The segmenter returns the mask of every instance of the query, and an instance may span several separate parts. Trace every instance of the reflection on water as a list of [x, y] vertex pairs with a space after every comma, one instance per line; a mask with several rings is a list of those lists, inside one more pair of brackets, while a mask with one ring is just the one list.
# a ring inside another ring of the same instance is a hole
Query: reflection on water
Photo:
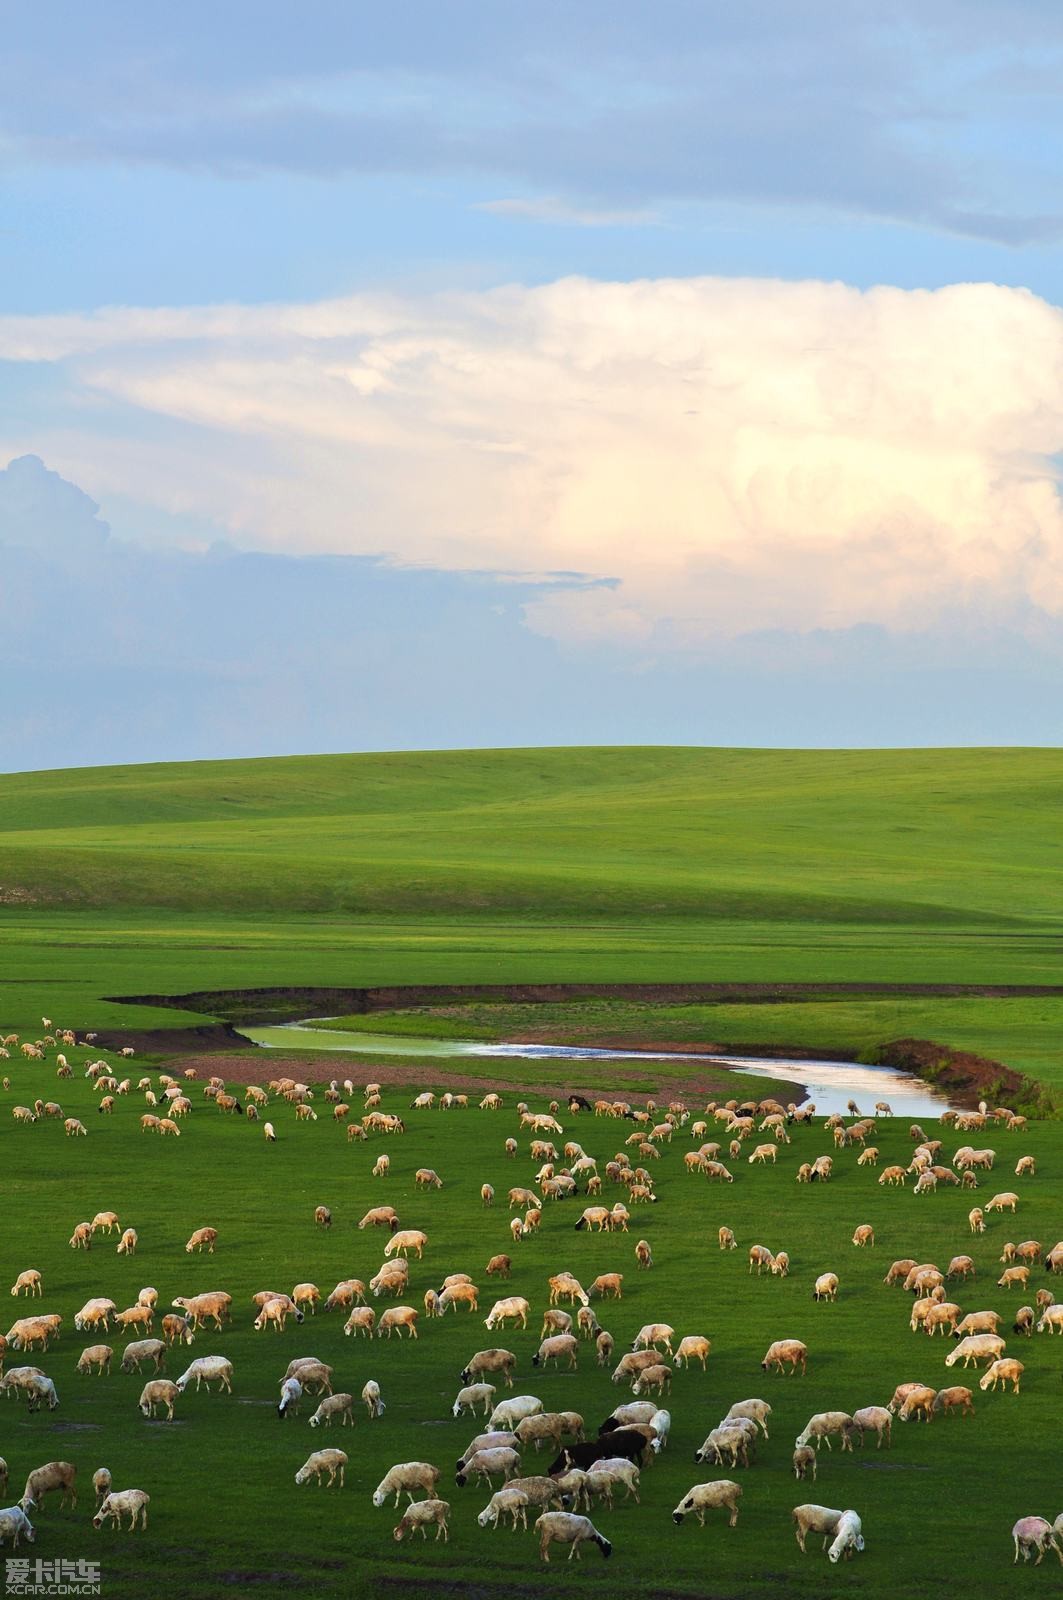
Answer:
[[864, 1114], [872, 1113], [876, 1101], [886, 1101], [899, 1117], [936, 1117], [949, 1103], [918, 1078], [892, 1069], [851, 1063], [716, 1056], [690, 1052], [629, 1050], [550, 1044], [485, 1043], [323, 1030], [296, 1023], [240, 1030], [250, 1041], [267, 1047], [383, 1056], [458, 1059], [463, 1057], [648, 1062], [680, 1061], [729, 1068], [751, 1075], [801, 1084], [821, 1112], [846, 1111], [848, 1100], [854, 1100]]

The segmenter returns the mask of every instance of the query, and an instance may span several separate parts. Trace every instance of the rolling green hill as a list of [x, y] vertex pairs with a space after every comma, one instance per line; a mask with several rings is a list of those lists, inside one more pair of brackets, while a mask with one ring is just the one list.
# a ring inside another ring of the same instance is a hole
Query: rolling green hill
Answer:
[[0, 779], [0, 885], [6, 900], [38, 907], [423, 914], [627, 915], [948, 927], [963, 924], [1020, 929], [1034, 920], [1056, 920], [1063, 911], [1063, 753], [1047, 750], [810, 752], [673, 749], [560, 749], [301, 758], [35, 773]]
[[[107, 996], [270, 986], [705, 981], [1058, 985], [1063, 977], [1063, 751], [1049, 750], [782, 751], [624, 748], [487, 751], [335, 756], [56, 771], [0, 777], [0, 1016], [16, 1028], [57, 1010], [78, 1027], [180, 1024], [181, 1014], [116, 1005]], [[915, 1035], [994, 1055], [1051, 1083], [1063, 1084], [1063, 999], [846, 999], [836, 1006], [821, 994], [813, 1011], [761, 1005], [687, 1019], [685, 1029], [733, 1044], [802, 1043], [807, 1048], [862, 1051], [882, 1039]], [[661, 1017], [627, 1013], [625, 1036], [662, 1039]]]

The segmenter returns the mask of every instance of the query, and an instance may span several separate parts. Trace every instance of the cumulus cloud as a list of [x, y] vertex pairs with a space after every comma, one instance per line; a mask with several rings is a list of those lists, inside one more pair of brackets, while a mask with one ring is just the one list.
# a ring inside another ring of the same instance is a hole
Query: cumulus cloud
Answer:
[[221, 521], [240, 540], [281, 550], [386, 553], [399, 562], [458, 570], [571, 571], [618, 581], [589, 591], [538, 591], [525, 610], [532, 628], [566, 641], [611, 638], [650, 652], [695, 652], [709, 641], [763, 629], [926, 628], [958, 607], [989, 619], [1063, 614], [1063, 534], [1055, 455], [1063, 449], [1063, 313], [1028, 292], [986, 284], [962, 284], [935, 291], [706, 278], [613, 283], [576, 279], [450, 296], [366, 297], [301, 306], [109, 311], [89, 317], [0, 318], [0, 359], [56, 363], [67, 379], [71, 407], [48, 451], [95, 494], [113, 492]]

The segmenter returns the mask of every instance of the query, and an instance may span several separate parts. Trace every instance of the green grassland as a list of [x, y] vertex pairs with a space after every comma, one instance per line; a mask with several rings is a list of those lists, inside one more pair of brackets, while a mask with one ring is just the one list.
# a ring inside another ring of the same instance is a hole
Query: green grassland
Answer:
[[[1057, 985], [1062, 971], [1063, 753], [1054, 750], [780, 751], [672, 749], [561, 749], [322, 757], [33, 773], [0, 778], [0, 1010], [18, 1027], [57, 1011], [80, 1028], [175, 1026], [204, 1016], [116, 1003], [114, 996], [293, 986], [439, 984], [753, 982]], [[1063, 997], [1045, 994], [1007, 998], [842, 996], [809, 1004], [603, 1015], [602, 1026], [632, 1042], [670, 1038], [861, 1052], [891, 1037], [925, 1037], [999, 1059], [1063, 1090]], [[534, 1026], [569, 1027], [542, 1009]], [[588, 1043], [594, 1028], [573, 1017]]]
[[[654, 1168], [660, 1204], [636, 1211], [629, 1236], [574, 1233], [579, 1201], [548, 1206], [540, 1235], [510, 1247], [504, 1193], [533, 1174], [524, 1138], [518, 1160], [506, 1159], [502, 1140], [518, 1126], [512, 1099], [503, 1112], [410, 1113], [409, 1094], [388, 1090], [384, 1103], [406, 1113], [407, 1135], [353, 1146], [327, 1115], [303, 1125], [283, 1102], [271, 1107], [279, 1141], [195, 1098], [178, 1141], [139, 1132], [143, 1100], [134, 1092], [108, 1117], [98, 1115], [76, 1051], [74, 1080], [56, 1083], [52, 1065], [4, 1063], [12, 1083], [0, 1101], [0, 1182], [5, 1218], [0, 1288], [30, 1265], [44, 1273], [42, 1308], [64, 1314], [63, 1338], [39, 1363], [55, 1380], [62, 1405], [51, 1415], [0, 1400], [0, 1447], [18, 1493], [24, 1471], [51, 1458], [75, 1461], [83, 1494], [77, 1513], [43, 1510], [33, 1556], [102, 1559], [105, 1595], [257, 1594], [272, 1600], [302, 1585], [324, 1595], [463, 1591], [485, 1598], [576, 1592], [671, 1597], [713, 1595], [836, 1595], [841, 1578], [818, 1550], [801, 1557], [788, 1526], [791, 1506], [807, 1499], [860, 1510], [869, 1548], [844, 1574], [846, 1589], [870, 1597], [961, 1582], [981, 1595], [1003, 1595], [1013, 1588], [1009, 1527], [1020, 1514], [1063, 1510], [1058, 1461], [1063, 1339], [1008, 1340], [1027, 1368], [1022, 1395], [977, 1395], [974, 1419], [897, 1427], [891, 1453], [822, 1454], [818, 1484], [795, 1484], [789, 1469], [793, 1438], [814, 1410], [882, 1403], [902, 1380], [945, 1385], [947, 1343], [908, 1331], [909, 1297], [880, 1281], [894, 1256], [940, 1261], [970, 1249], [979, 1278], [955, 1293], [965, 1310], [993, 1306], [1009, 1317], [1024, 1295], [994, 1288], [1003, 1240], [1037, 1237], [1050, 1246], [1063, 1231], [1063, 1127], [1052, 1123], [990, 1136], [1001, 1157], [976, 1198], [1021, 1183], [1019, 1216], [991, 1220], [986, 1237], [972, 1241], [965, 1219], [972, 1196], [953, 1190], [924, 1199], [881, 1188], [853, 1151], [839, 1153], [835, 1181], [812, 1189], [793, 1183], [797, 1164], [831, 1148], [822, 1128], [798, 1129], [774, 1171], [736, 1162], [732, 1188], [711, 1187], [683, 1170], [684, 1132]], [[448, 1415], [462, 1365], [474, 1350], [499, 1342], [518, 1355], [516, 1390], [584, 1414], [592, 1430], [625, 1397], [583, 1347], [577, 1372], [541, 1373], [531, 1366], [549, 1274], [566, 1266], [587, 1282], [602, 1270], [625, 1272], [625, 1299], [597, 1307], [622, 1351], [644, 1321], [661, 1319], [714, 1340], [708, 1371], [677, 1372], [670, 1402], [674, 1426], [668, 1452], [643, 1474], [642, 1502], [593, 1513], [615, 1548], [608, 1565], [592, 1550], [577, 1567], [539, 1569], [533, 1534], [485, 1533], [474, 1522], [488, 1491], [454, 1486], [451, 1465], [477, 1427]], [[354, 1226], [365, 1209], [386, 1200], [430, 1236], [425, 1261], [411, 1263], [410, 1304], [451, 1271], [468, 1270], [483, 1287], [481, 1318], [494, 1296], [482, 1269], [491, 1253], [512, 1248], [515, 1273], [504, 1289], [531, 1300], [534, 1327], [497, 1336], [464, 1312], [422, 1324], [418, 1342], [345, 1340], [340, 1315], [320, 1315], [280, 1336], [252, 1331], [252, 1293], [312, 1279], [326, 1293], [339, 1278], [375, 1272], [386, 1236]], [[161, 1301], [215, 1287], [235, 1295], [234, 1325], [167, 1361], [172, 1376], [194, 1355], [223, 1352], [235, 1363], [235, 1396], [185, 1395], [173, 1425], [142, 1420], [136, 1408], [142, 1377], [78, 1377], [75, 1357], [94, 1338], [73, 1332], [73, 1312], [93, 1293], [130, 1305], [143, 1284], [157, 1286]], [[310, 1410], [282, 1423], [272, 1409], [287, 1361], [311, 1353], [336, 1366], [335, 1388], [354, 1391], [375, 1376], [389, 1408], [381, 1420], [326, 1434], [307, 1427]], [[424, 1458], [443, 1468], [441, 1492], [453, 1507], [449, 1549], [392, 1543], [393, 1513], [371, 1507], [371, 1490], [393, 1462]], [[772, 1432], [751, 1469], [728, 1474], [694, 1464], [693, 1450], [732, 1402], [755, 1394], [773, 1402]], [[90, 1529], [89, 1478], [98, 1464], [152, 1495], [150, 1530], [132, 1537]], [[670, 1511], [694, 1481], [736, 1475], [745, 1490], [739, 1527], [672, 1525]], [[66, 1245], [74, 1223], [110, 1207], [141, 1236], [136, 1258], [121, 1259], [102, 1237], [87, 1256]], [[345, 1490], [297, 1489], [292, 1477], [311, 1448], [340, 1445], [351, 1461]], [[41, 1094], [87, 1122], [88, 1138], [69, 1141], [56, 1121], [16, 1127], [8, 1109]], [[800, 1336], [811, 1350], [807, 1377], [765, 1376], [758, 1364], [770, 1339]], [[631, 1124], [562, 1115], [564, 1125], [599, 1161], [613, 1155]], [[754, 1241], [792, 1253], [790, 1278], [749, 1277], [745, 1250]], [[221, 1231], [216, 1257], [187, 1257], [182, 1245], [193, 1228], [210, 1223]], [[907, 1125], [879, 1124], [882, 1161], [908, 1159]], [[842, 1279], [837, 1305], [812, 1303], [813, 1276], [831, 1267]], [[416, 1194], [412, 1174], [422, 1163], [440, 1171], [442, 1192]], [[1036, 1593], [1059, 1587], [1054, 1561], [1021, 1578]], [[653, 1272], [636, 1272], [632, 1245], [643, 1234], [654, 1246]], [[856, 1223], [873, 1223], [877, 1247], [856, 1251], [849, 1238]], [[721, 1255], [715, 1237], [721, 1222], [735, 1228], [742, 1249]], [[1019, 1153], [1038, 1156], [1035, 1180], [1011, 1177]], [[311, 1220], [316, 1203], [331, 1205], [336, 1226], [326, 1235]], [[392, 1156], [391, 1176], [375, 1181], [369, 1168], [383, 1147]], [[500, 1202], [483, 1212], [478, 1186], [493, 1182]]]

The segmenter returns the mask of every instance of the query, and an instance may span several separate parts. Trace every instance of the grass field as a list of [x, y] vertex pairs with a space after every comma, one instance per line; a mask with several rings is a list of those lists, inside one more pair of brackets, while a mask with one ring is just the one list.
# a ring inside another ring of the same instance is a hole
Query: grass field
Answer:
[[[1013, 1584], [1008, 1530], [1018, 1514], [1059, 1511], [1058, 1446], [1063, 1340], [1008, 1341], [1028, 1367], [1022, 1395], [977, 1395], [974, 1420], [897, 1427], [892, 1453], [823, 1454], [818, 1485], [796, 1485], [790, 1473], [791, 1442], [812, 1411], [885, 1402], [899, 1381], [946, 1384], [945, 1344], [908, 1331], [909, 1298], [879, 1281], [894, 1256], [940, 1261], [970, 1248], [979, 1279], [956, 1294], [965, 1310], [993, 1306], [1009, 1317], [1023, 1295], [994, 1288], [1002, 1240], [1037, 1237], [1050, 1246], [1063, 1229], [1063, 1129], [1055, 1123], [991, 1137], [1001, 1161], [976, 1198], [1010, 1186], [1018, 1153], [1037, 1155], [1039, 1176], [1021, 1184], [1021, 1209], [972, 1243], [965, 1219], [972, 1196], [954, 1190], [924, 1200], [885, 1189], [845, 1151], [829, 1187], [797, 1187], [796, 1164], [830, 1148], [822, 1129], [798, 1129], [774, 1171], [736, 1162], [732, 1188], [711, 1187], [682, 1170], [683, 1134], [655, 1168], [660, 1204], [634, 1212], [631, 1235], [576, 1235], [577, 1202], [548, 1206], [540, 1236], [517, 1245], [509, 1291], [530, 1299], [534, 1328], [494, 1337], [465, 1312], [422, 1324], [417, 1343], [345, 1340], [340, 1315], [319, 1316], [280, 1335], [252, 1332], [252, 1293], [312, 1279], [326, 1293], [339, 1278], [373, 1274], [387, 1236], [354, 1226], [365, 1209], [386, 1200], [430, 1236], [426, 1260], [412, 1263], [409, 1304], [450, 1271], [468, 1270], [483, 1287], [482, 1317], [494, 1296], [482, 1270], [490, 1253], [509, 1248], [505, 1190], [532, 1177], [525, 1138], [519, 1160], [506, 1159], [502, 1140], [518, 1128], [515, 1110], [411, 1113], [399, 1091], [385, 1099], [408, 1118], [405, 1137], [351, 1146], [328, 1117], [300, 1125], [284, 1103], [271, 1110], [280, 1139], [267, 1146], [259, 1126], [219, 1114], [197, 1095], [179, 1141], [141, 1135], [136, 1093], [100, 1117], [83, 1076], [56, 1085], [51, 1068], [11, 1062], [6, 1105], [54, 1094], [89, 1126], [88, 1138], [67, 1141], [55, 1121], [22, 1128], [0, 1113], [0, 1163], [7, 1206], [33, 1218], [21, 1241], [7, 1229], [3, 1269], [10, 1279], [31, 1264], [44, 1272], [43, 1308], [63, 1313], [63, 1339], [39, 1363], [55, 1379], [62, 1405], [53, 1415], [0, 1403], [0, 1446], [18, 1493], [23, 1472], [49, 1458], [75, 1461], [85, 1497], [94, 1467], [109, 1465], [117, 1485], [144, 1487], [153, 1497], [147, 1535], [93, 1534], [84, 1497], [77, 1513], [43, 1510], [34, 1556], [102, 1559], [105, 1594], [174, 1596], [239, 1592], [278, 1596], [310, 1583], [321, 1594], [384, 1592], [416, 1595], [439, 1583], [484, 1596], [570, 1592], [576, 1570], [539, 1572], [533, 1535], [482, 1532], [474, 1520], [488, 1493], [454, 1486], [450, 1467], [476, 1428], [448, 1415], [462, 1365], [474, 1350], [498, 1342], [518, 1354], [516, 1390], [584, 1414], [592, 1430], [625, 1396], [583, 1351], [578, 1372], [541, 1374], [531, 1366], [550, 1273], [566, 1265], [586, 1283], [602, 1270], [625, 1272], [625, 1299], [597, 1307], [622, 1351], [644, 1321], [661, 1319], [714, 1340], [708, 1372], [677, 1372], [672, 1396], [673, 1434], [667, 1454], [643, 1474], [642, 1503], [593, 1513], [616, 1550], [608, 1567], [592, 1550], [578, 1576], [579, 1589], [637, 1596], [703, 1595], [709, 1570], [714, 1595], [837, 1593], [838, 1575], [817, 1551], [801, 1558], [788, 1527], [789, 1508], [806, 1499], [860, 1510], [869, 1548], [844, 1576], [864, 1596], [962, 1581], [1001, 1596]], [[221, 1351], [235, 1363], [235, 1396], [184, 1396], [173, 1425], [143, 1421], [136, 1408], [141, 1377], [77, 1377], [73, 1312], [93, 1293], [130, 1305], [144, 1283], [158, 1287], [161, 1301], [219, 1286], [235, 1295], [234, 1325], [219, 1336], [201, 1335], [187, 1357]], [[762, 1394], [777, 1408], [755, 1467], [736, 1473], [745, 1491], [739, 1528], [672, 1526], [670, 1511], [691, 1483], [726, 1474], [694, 1465], [693, 1449], [734, 1400]], [[272, 1407], [288, 1360], [311, 1353], [336, 1366], [335, 1388], [354, 1391], [375, 1376], [389, 1406], [384, 1418], [325, 1436], [301, 1418], [279, 1422]], [[373, 1510], [370, 1492], [392, 1462], [424, 1458], [443, 1468], [441, 1494], [453, 1504], [450, 1548], [395, 1546], [392, 1511]], [[74, 1223], [110, 1207], [141, 1236], [137, 1257], [127, 1261], [100, 1237], [89, 1255], [67, 1248]], [[351, 1461], [345, 1490], [296, 1489], [292, 1475], [312, 1449], [327, 1443], [345, 1448]], [[769, 1340], [801, 1336], [812, 1352], [807, 1378], [769, 1378], [758, 1365]], [[631, 1126], [583, 1116], [563, 1123], [600, 1161], [611, 1156]], [[751, 1279], [744, 1254], [752, 1241], [791, 1251], [790, 1278]], [[182, 1245], [193, 1228], [210, 1223], [221, 1231], [216, 1257], [187, 1257]], [[880, 1124], [881, 1161], [909, 1158], [907, 1127]], [[832, 1267], [843, 1281], [837, 1305], [812, 1303], [813, 1276]], [[444, 1190], [418, 1195], [411, 1180], [422, 1163], [441, 1172]], [[632, 1245], [643, 1234], [654, 1246], [654, 1271], [637, 1273]], [[857, 1251], [848, 1242], [855, 1223], [875, 1226], [876, 1249]], [[722, 1255], [714, 1237], [721, 1222], [734, 1227], [742, 1249]], [[331, 1205], [336, 1226], [326, 1235], [311, 1220], [316, 1203]], [[391, 1176], [373, 1180], [369, 1168], [382, 1147], [392, 1156]], [[1047, 1565], [1023, 1579], [1039, 1591], [1059, 1586]], [[493, 1182], [500, 1203], [483, 1213], [478, 1185]]]
[[[0, 1447], [14, 1478], [52, 1456], [76, 1461], [85, 1488], [97, 1464], [153, 1494], [148, 1536], [93, 1535], [84, 1500], [76, 1515], [45, 1509], [35, 1556], [103, 1555], [105, 1595], [189, 1595], [461, 1591], [484, 1600], [582, 1591], [652, 1597], [854, 1592], [871, 1596], [963, 1580], [980, 1594], [1003, 1594], [1012, 1581], [1007, 1530], [1021, 1512], [1057, 1513], [1062, 1341], [1032, 1340], [1024, 1394], [979, 1397], [975, 1420], [899, 1430], [891, 1456], [825, 1457], [818, 1486], [797, 1486], [787, 1472], [792, 1439], [813, 1410], [883, 1401], [900, 1380], [945, 1381], [942, 1347], [908, 1332], [905, 1298], [879, 1282], [893, 1255], [940, 1259], [967, 1248], [967, 1196], [886, 1194], [846, 1156], [835, 1184], [811, 1191], [792, 1182], [796, 1162], [827, 1147], [822, 1132], [801, 1132], [775, 1172], [741, 1166], [726, 1193], [686, 1178], [676, 1149], [659, 1164], [659, 1203], [635, 1224], [654, 1242], [655, 1271], [636, 1275], [630, 1239], [576, 1235], [571, 1205], [552, 1207], [541, 1236], [521, 1244], [512, 1287], [542, 1315], [547, 1274], [565, 1264], [585, 1279], [617, 1265], [628, 1274], [624, 1302], [599, 1313], [622, 1347], [651, 1316], [714, 1338], [709, 1372], [676, 1376], [673, 1445], [645, 1477], [642, 1505], [599, 1514], [617, 1554], [539, 1573], [532, 1537], [484, 1534], [474, 1524], [486, 1493], [445, 1487], [455, 1511], [448, 1550], [393, 1545], [391, 1512], [373, 1511], [368, 1496], [387, 1465], [406, 1458], [452, 1463], [473, 1429], [447, 1415], [463, 1361], [493, 1337], [465, 1315], [424, 1327], [418, 1343], [352, 1343], [334, 1316], [279, 1337], [251, 1332], [252, 1292], [373, 1273], [384, 1242], [353, 1227], [366, 1206], [385, 1198], [430, 1232], [430, 1257], [412, 1272], [413, 1304], [449, 1270], [480, 1271], [508, 1238], [503, 1210], [480, 1214], [479, 1183], [515, 1181], [501, 1147], [514, 1113], [412, 1116], [386, 1185], [368, 1176], [374, 1149], [348, 1146], [330, 1122], [295, 1126], [286, 1107], [271, 1148], [252, 1126], [198, 1107], [178, 1142], [141, 1136], [136, 1095], [100, 1118], [82, 1076], [56, 1086], [51, 1068], [11, 1062], [0, 1117], [7, 1281], [31, 1264], [45, 1273], [44, 1307], [65, 1315], [64, 1339], [44, 1360], [63, 1401], [53, 1417], [0, 1402]], [[1060, 981], [1063, 754], [1054, 751], [778, 752], [672, 750], [555, 750], [325, 758], [32, 774], [0, 778], [0, 1018], [33, 1038], [45, 1013], [78, 1029], [176, 1028], [214, 1016], [115, 998], [260, 988], [712, 982], [1057, 986]], [[535, 1006], [471, 1006], [357, 1019], [360, 1026], [455, 1037], [507, 1036], [785, 1047], [858, 1055], [898, 1037], [927, 1038], [994, 1058], [1063, 1091], [1063, 997], [1047, 992], [1001, 997], [819, 993], [776, 1003], [642, 1006], [614, 998]], [[223, 1286], [236, 1297], [235, 1326], [189, 1352], [225, 1351], [236, 1363], [236, 1396], [186, 1396], [173, 1427], [138, 1417], [139, 1378], [77, 1379], [73, 1312], [93, 1292], [131, 1303], [143, 1283], [172, 1294]], [[296, 1490], [292, 1475], [320, 1435], [270, 1410], [287, 1360], [308, 1352], [335, 1363], [338, 1388], [379, 1378], [389, 1411], [345, 1434], [353, 1465], [345, 1491]], [[748, 1474], [739, 1528], [672, 1526], [669, 1511], [699, 1476], [692, 1449], [733, 1400], [760, 1392], [778, 1406], [771, 1439]], [[998, 1222], [975, 1248], [980, 1283], [960, 1303], [1010, 1308], [993, 1283], [1002, 1239], [1063, 1235], [1063, 1123], [1040, 1123], [1021, 1141], [1042, 1163], [1014, 1224]], [[801, 1498], [858, 1507], [869, 1550], [842, 1575], [793, 1546], [787, 1513]], [[596, 1423], [624, 1396], [583, 1358], [577, 1374], [536, 1374], [537, 1327], [504, 1339], [520, 1358], [518, 1386]], [[87, 1257], [66, 1246], [74, 1222], [109, 1206], [140, 1230], [141, 1253], [130, 1263], [100, 1242]], [[768, 1380], [757, 1365], [769, 1339], [791, 1332], [808, 1340], [813, 1360], [807, 1379]], [[88, 1139], [66, 1140], [56, 1122], [16, 1128], [6, 1107], [39, 1094], [88, 1122]], [[743, 1251], [754, 1239], [793, 1254], [789, 1280], [749, 1279]], [[223, 1235], [214, 1261], [184, 1256], [187, 1234], [209, 1221]], [[575, 1134], [600, 1158], [618, 1145], [617, 1126], [581, 1120]], [[647, 1092], [658, 1079], [581, 1066], [580, 1079]], [[813, 1306], [810, 1281], [826, 1265], [843, 1276], [838, 1305]], [[422, 1163], [441, 1171], [442, 1194], [415, 1196], [411, 1174]], [[856, 1221], [875, 1223], [878, 1248], [859, 1252], [847, 1242]], [[993, 1135], [1006, 1188], [1018, 1149], [1011, 1136]], [[882, 1128], [883, 1161], [909, 1149], [905, 1128]], [[372, 1078], [373, 1063], [331, 1059], [317, 1070]], [[714, 1242], [721, 1220], [736, 1228], [743, 1250], [723, 1257]], [[565, 1083], [563, 1065], [539, 1070], [544, 1096]], [[1047, 1564], [1021, 1581], [1039, 1590], [1059, 1584]], [[311, 1223], [319, 1201], [338, 1219], [328, 1236]], [[134, 1078], [160, 1062], [137, 1057]]]

